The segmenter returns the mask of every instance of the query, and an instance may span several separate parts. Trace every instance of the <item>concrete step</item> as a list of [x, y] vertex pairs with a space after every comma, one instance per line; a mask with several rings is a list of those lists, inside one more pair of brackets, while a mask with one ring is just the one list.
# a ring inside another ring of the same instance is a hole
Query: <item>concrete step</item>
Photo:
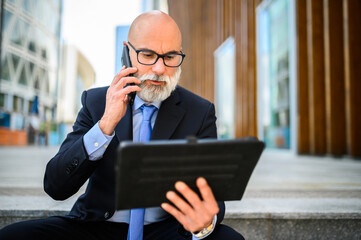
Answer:
[[[275, 198], [269, 192], [265, 195], [254, 193], [247, 191], [242, 201], [238, 201], [226, 202], [226, 215], [223, 223], [232, 227], [236, 230], [244, 235], [246, 239], [250, 240], [277, 239], [350, 239], [361, 240], [361, 206], [359, 198], [325, 198], [321, 197], [305, 198], [303, 196], [296, 198]], [[14, 222], [32, 219], [43, 218], [50, 216], [63, 215], [67, 214], [76, 198], [74, 197], [65, 201], [55, 201], [46, 196], [8, 196], [4, 197], [0, 197], [0, 228]], [[358, 196], [359, 192], [355, 192], [353, 196]], [[258, 196], [258, 198], [250, 197], [248, 196]], [[329, 192], [329, 196], [334, 196]]]
[[262, 199], [258, 198], [246, 198], [239, 202], [226, 202], [227, 209], [224, 223], [232, 227], [239, 232], [243, 234], [245, 238], [249, 240], [278, 239], [343, 239], [361, 240], [361, 214], [360, 199], [356, 198], [351, 199], [337, 198], [266, 198]]

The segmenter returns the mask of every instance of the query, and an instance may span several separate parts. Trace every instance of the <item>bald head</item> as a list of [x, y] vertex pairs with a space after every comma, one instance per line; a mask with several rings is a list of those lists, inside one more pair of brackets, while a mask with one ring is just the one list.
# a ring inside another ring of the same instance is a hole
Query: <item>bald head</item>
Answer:
[[176, 23], [170, 16], [163, 12], [159, 11], [150, 11], [140, 15], [135, 19], [131, 25], [128, 35], [128, 41], [136, 44], [146, 42], [153, 44], [164, 44], [169, 45], [169, 42], [173, 42], [176, 48], [180, 49], [182, 41], [181, 33]]

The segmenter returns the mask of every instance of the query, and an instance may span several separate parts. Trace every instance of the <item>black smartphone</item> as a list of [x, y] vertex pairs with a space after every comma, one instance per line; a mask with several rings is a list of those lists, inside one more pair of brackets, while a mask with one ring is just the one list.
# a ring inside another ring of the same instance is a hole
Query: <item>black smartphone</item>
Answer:
[[[126, 68], [132, 67], [132, 66], [129, 54], [129, 49], [127, 45], [124, 45], [123, 47], [122, 58], [122, 62], [123, 66], [126, 66]], [[132, 92], [128, 94], [128, 97], [130, 105], [133, 105], [136, 92]], [[128, 84], [124, 87], [127, 87], [129, 85], [136, 85], [133, 83], [129, 84]], [[133, 74], [128, 75], [131, 76], [133, 76]]]

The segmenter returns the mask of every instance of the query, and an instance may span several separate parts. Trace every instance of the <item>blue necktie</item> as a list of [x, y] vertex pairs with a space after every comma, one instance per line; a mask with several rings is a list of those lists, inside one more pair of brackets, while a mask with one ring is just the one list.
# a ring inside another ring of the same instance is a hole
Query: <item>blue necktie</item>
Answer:
[[[143, 234], [144, 218], [145, 210], [144, 208], [140, 208], [138, 209], [131, 209], [129, 226], [128, 233], [128, 240], [142, 240], [143, 238]], [[150, 140], [152, 129], [151, 123], [151, 119], [153, 114], [157, 108], [155, 106], [151, 105], [149, 106], [143, 105], [139, 108], [142, 110], [143, 114], [143, 120], [140, 127], [140, 133], [139, 142], [147, 142]]]

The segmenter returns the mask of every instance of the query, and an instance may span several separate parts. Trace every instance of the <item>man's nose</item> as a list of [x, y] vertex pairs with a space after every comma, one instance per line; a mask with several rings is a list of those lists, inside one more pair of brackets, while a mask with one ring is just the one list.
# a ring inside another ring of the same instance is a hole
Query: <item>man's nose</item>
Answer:
[[165, 71], [166, 69], [166, 65], [165, 67], [164, 62], [162, 58], [159, 58], [155, 64], [153, 65], [152, 69], [154, 73], [158, 75], [162, 75]]

